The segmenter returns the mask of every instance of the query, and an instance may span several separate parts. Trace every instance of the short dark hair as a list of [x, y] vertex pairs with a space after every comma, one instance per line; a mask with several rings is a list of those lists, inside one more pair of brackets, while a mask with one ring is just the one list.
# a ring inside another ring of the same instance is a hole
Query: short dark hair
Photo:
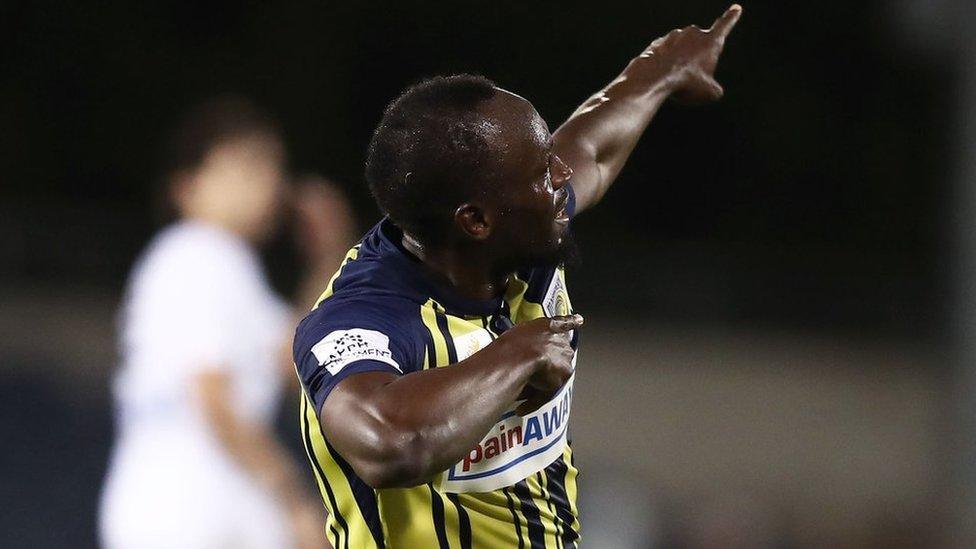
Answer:
[[494, 155], [490, 138], [494, 127], [477, 109], [481, 103], [495, 97], [496, 83], [480, 75], [458, 74], [429, 78], [409, 87], [387, 106], [370, 142], [367, 155], [365, 177], [379, 207], [396, 225], [430, 245], [437, 245], [443, 240], [456, 207], [474, 193], [487, 189], [482, 183], [491, 175]]
[[281, 127], [275, 119], [247, 98], [236, 95], [223, 95], [201, 102], [185, 113], [166, 137], [161, 148], [161, 171], [157, 186], [155, 199], [157, 214], [161, 221], [168, 221], [175, 213], [169, 198], [169, 189], [174, 177], [180, 174], [200, 167], [208, 153], [218, 145], [243, 137], [262, 136], [282, 141]]
[[170, 176], [184, 170], [190, 170], [199, 166], [210, 150], [219, 145], [240, 137], [261, 136], [281, 140], [281, 130], [276, 120], [248, 99], [237, 95], [226, 95], [213, 98], [197, 105], [181, 118], [166, 143], [164, 166], [165, 173]]

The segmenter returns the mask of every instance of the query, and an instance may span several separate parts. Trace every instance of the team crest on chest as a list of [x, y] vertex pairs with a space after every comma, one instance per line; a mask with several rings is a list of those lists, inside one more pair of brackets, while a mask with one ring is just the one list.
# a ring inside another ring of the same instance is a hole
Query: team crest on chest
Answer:
[[543, 301], [543, 308], [547, 316], [561, 316], [570, 314], [571, 310], [571, 306], [563, 277], [562, 269], [555, 271]]
[[466, 359], [491, 343], [492, 339], [488, 332], [485, 329], [479, 328], [468, 333], [454, 338], [454, 344], [457, 354], [457, 360], [460, 361]]

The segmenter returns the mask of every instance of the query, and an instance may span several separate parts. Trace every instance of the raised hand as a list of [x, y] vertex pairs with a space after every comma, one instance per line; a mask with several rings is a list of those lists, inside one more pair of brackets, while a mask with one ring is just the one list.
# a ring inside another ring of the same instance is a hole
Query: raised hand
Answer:
[[726, 39], [740, 17], [743, 8], [737, 4], [733, 4], [725, 13], [716, 20], [710, 28], [703, 29], [695, 25], [673, 30], [666, 35], [653, 41], [639, 57], [637, 62], [645, 62], [654, 67], [652, 72], [656, 73], [662, 68], [670, 74], [668, 82], [672, 89], [672, 97], [679, 102], [694, 104], [709, 102], [721, 98], [724, 92], [721, 86], [714, 78], [714, 73]]
[[355, 225], [350, 207], [341, 189], [334, 183], [324, 178], [316, 176], [305, 176], [297, 182], [292, 197], [292, 204], [294, 215], [295, 239], [307, 262], [312, 265], [325, 261], [329, 263], [329, 270], [336, 269], [343, 256], [355, 240]]

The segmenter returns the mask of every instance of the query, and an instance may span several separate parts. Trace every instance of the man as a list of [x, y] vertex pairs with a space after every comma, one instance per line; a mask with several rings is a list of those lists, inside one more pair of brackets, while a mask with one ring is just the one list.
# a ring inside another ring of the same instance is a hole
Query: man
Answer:
[[178, 218], [157, 233], [132, 270], [120, 319], [121, 366], [114, 380], [118, 431], [100, 508], [101, 544], [108, 548], [307, 548], [323, 546], [322, 509], [302, 485], [300, 471], [274, 434], [273, 420], [280, 394], [295, 377], [285, 349], [291, 338], [292, 309], [273, 292], [264, 275], [257, 249], [274, 231], [291, 195], [303, 201], [292, 217], [302, 225], [301, 243], [307, 260], [307, 277], [319, 279], [336, 268], [350, 242], [345, 206], [339, 193], [320, 182], [305, 181], [293, 191], [286, 183], [284, 142], [276, 123], [247, 100], [229, 97], [207, 102], [189, 114], [173, 135], [165, 180], [168, 202]]
[[314, 308], [298, 327], [293, 355], [304, 387], [302, 426], [308, 453], [330, 517], [327, 528], [334, 547], [524, 547], [553, 549], [578, 545], [580, 528], [576, 504], [576, 470], [566, 435], [572, 399], [579, 315], [573, 315], [561, 264], [572, 252], [568, 219], [598, 202], [613, 181], [652, 117], [667, 96], [693, 103], [719, 99], [723, 90], [712, 77], [725, 40], [742, 10], [735, 4], [707, 31], [691, 26], [654, 41], [620, 76], [586, 102], [552, 135], [530, 103], [483, 78], [466, 75], [430, 79], [410, 88], [388, 106], [370, 144], [365, 175], [385, 218], [354, 247]]

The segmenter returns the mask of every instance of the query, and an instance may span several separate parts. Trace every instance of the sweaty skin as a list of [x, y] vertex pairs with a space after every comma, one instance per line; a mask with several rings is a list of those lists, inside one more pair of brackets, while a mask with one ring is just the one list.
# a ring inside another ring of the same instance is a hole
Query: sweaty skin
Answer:
[[640, 137], [661, 105], [669, 96], [682, 103], [697, 104], [719, 100], [724, 92], [713, 76], [727, 36], [738, 21], [742, 8], [734, 4], [706, 30], [694, 25], [673, 31], [653, 41], [641, 54], [630, 62], [623, 72], [608, 85], [585, 101], [554, 134], [555, 151], [574, 171], [573, 185], [577, 200], [577, 213], [589, 208], [600, 200], [619, 173]]
[[[720, 99], [723, 90], [712, 77], [726, 38], [738, 19], [742, 9], [734, 4], [707, 31], [694, 26], [675, 30], [651, 43], [616, 79], [581, 105], [553, 135], [528, 101], [503, 89], [479, 108], [498, 126], [492, 137], [501, 153], [496, 196], [474, 199], [457, 207], [454, 228], [443, 246], [434, 250], [408, 234], [402, 244], [422, 261], [432, 275], [468, 298], [487, 299], [502, 295], [511, 274], [532, 258], [559, 245], [567, 232], [566, 187], [571, 177], [579, 212], [597, 203], [608, 189], [661, 104], [669, 97], [690, 104]], [[319, 420], [328, 439], [362, 479], [374, 488], [403, 487], [423, 484], [461, 459], [519, 397], [529, 399], [518, 411], [527, 412], [558, 390], [572, 374], [572, 355], [568, 332], [583, 325], [582, 316], [535, 319], [515, 326], [479, 352], [449, 368], [432, 369], [400, 376], [378, 371], [353, 375], [340, 382], [323, 404]]]

